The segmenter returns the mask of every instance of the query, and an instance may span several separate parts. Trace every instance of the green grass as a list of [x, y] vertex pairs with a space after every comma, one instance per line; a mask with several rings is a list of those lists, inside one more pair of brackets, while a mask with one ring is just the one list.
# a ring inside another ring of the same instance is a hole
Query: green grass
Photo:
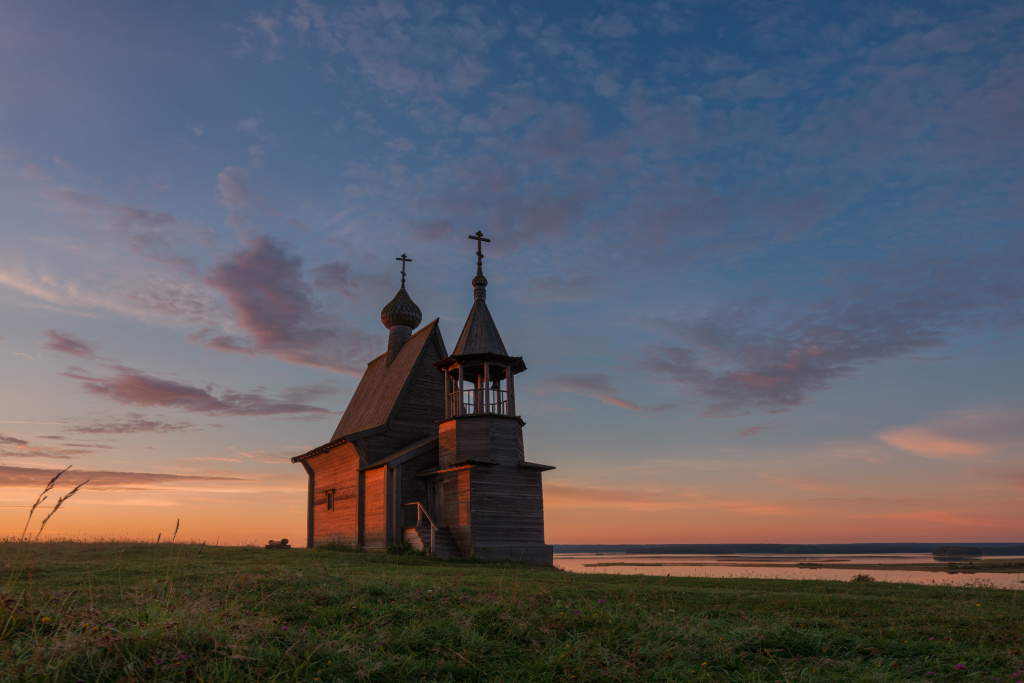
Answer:
[[215, 547], [164, 543], [0, 543], [0, 681], [256, 681], [443, 680], [860, 681], [1024, 681], [1024, 598], [1009, 590], [844, 582], [589, 575], [511, 565], [440, 561], [415, 555]]

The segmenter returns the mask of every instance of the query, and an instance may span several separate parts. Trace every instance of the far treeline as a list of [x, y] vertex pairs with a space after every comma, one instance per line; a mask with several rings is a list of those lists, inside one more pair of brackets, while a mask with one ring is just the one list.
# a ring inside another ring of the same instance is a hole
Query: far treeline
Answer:
[[822, 554], [917, 554], [932, 553], [938, 549], [954, 546], [980, 550], [986, 556], [1024, 556], [1024, 543], [1010, 544], [969, 543], [944, 544], [933, 543], [855, 543], [849, 544], [682, 544], [656, 545], [554, 545], [554, 553], [616, 553], [639, 554], [687, 554], [718, 555], [751, 553], [789, 555]]

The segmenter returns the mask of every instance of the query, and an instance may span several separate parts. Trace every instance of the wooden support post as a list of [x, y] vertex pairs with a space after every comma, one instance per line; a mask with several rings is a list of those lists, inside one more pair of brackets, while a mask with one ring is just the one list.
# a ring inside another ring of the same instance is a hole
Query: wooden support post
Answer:
[[482, 413], [490, 413], [490, 400], [489, 363], [485, 360], [483, 365], [482, 386], [481, 398], [482, 402]]
[[511, 365], [506, 367], [507, 379], [507, 405], [508, 415], [512, 416], [516, 415], [515, 409], [514, 392], [514, 379], [513, 381], [514, 374]]
[[445, 406], [445, 417], [446, 419], [451, 417], [450, 412], [450, 396], [449, 373], [448, 369], [443, 370], [443, 387]]
[[456, 394], [457, 398], [457, 408], [456, 415], [463, 415], [463, 369], [461, 363], [458, 366], [458, 373], [457, 381], [458, 385]]

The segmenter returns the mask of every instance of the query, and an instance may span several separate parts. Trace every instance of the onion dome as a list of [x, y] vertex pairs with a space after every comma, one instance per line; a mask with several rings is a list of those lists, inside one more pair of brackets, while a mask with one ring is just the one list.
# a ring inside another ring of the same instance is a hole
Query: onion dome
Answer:
[[400, 289], [393, 299], [382, 309], [381, 316], [382, 323], [389, 329], [398, 326], [403, 326], [414, 329], [419, 325], [422, 319], [421, 311], [408, 294], [403, 283]]

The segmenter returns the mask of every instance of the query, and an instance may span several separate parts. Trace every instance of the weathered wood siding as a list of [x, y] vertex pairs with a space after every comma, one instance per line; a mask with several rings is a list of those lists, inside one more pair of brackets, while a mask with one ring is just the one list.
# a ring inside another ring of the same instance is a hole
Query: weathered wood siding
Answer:
[[[313, 545], [336, 542], [354, 546], [358, 544], [359, 535], [358, 514], [359, 492], [358, 477], [359, 457], [354, 445], [346, 443], [307, 461], [315, 476], [312, 506], [313, 512]], [[333, 511], [327, 511], [327, 490], [335, 490], [335, 506]]]
[[405, 393], [398, 406], [391, 423], [391, 429], [400, 432], [416, 433], [422, 437], [436, 432], [436, 423], [444, 418], [444, 388], [443, 373], [432, 365], [441, 358], [442, 344], [438, 331], [424, 347], [418, 363], [414, 370]]
[[541, 473], [516, 467], [495, 466], [473, 468], [470, 491], [471, 501], [471, 541], [474, 548], [492, 546], [512, 546], [544, 544], [543, 496], [542, 492]]
[[452, 419], [441, 423], [438, 427], [439, 440], [438, 461], [439, 468], [443, 469], [452, 467], [457, 460], [457, 451], [456, 453], [457, 440], [456, 436], [457, 432], [458, 420]]
[[438, 525], [448, 528], [464, 557], [472, 556], [470, 502], [471, 470], [466, 469], [441, 475], [444, 491], [444, 521]]
[[418, 431], [404, 431], [392, 430], [379, 434], [363, 438], [358, 441], [366, 454], [369, 465], [396, 452], [434, 433], [433, 431], [426, 432], [422, 429]]
[[365, 497], [363, 521], [363, 546], [368, 549], [382, 549], [387, 547], [387, 509], [388, 505], [387, 474], [387, 467], [383, 466], [363, 472]]
[[522, 426], [516, 418], [499, 416], [463, 416], [443, 422], [439, 425], [439, 467], [444, 468], [471, 459], [493, 462], [499, 464], [513, 466], [524, 460]]

